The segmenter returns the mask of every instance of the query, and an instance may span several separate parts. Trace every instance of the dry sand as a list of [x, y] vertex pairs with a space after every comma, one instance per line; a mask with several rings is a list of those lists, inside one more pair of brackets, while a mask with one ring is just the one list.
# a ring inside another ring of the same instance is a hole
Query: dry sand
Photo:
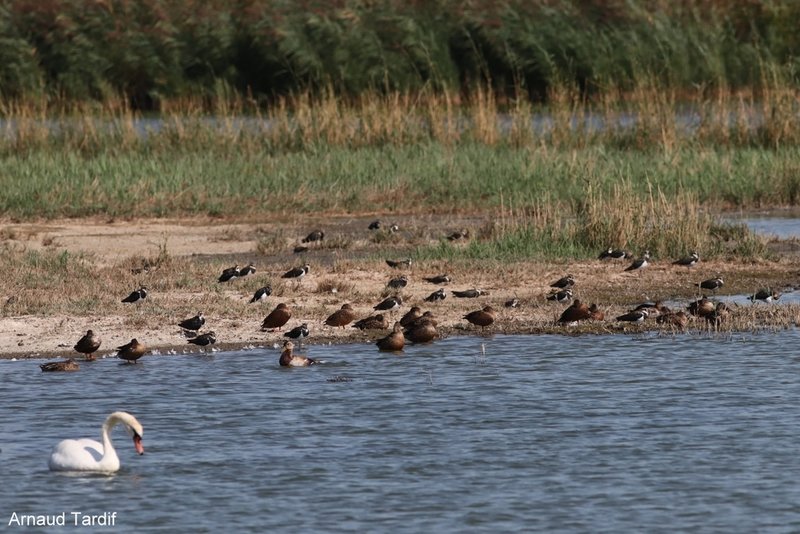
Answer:
[[[722, 261], [704, 262], [690, 269], [671, 265], [672, 258], [655, 258], [651, 266], [639, 272], [623, 272], [630, 262], [589, 260], [578, 263], [554, 263], [535, 260], [504, 265], [498, 262], [422, 263], [401, 271], [386, 266], [384, 258], [402, 259], [418, 246], [436, 242], [455, 229], [470, 228], [474, 237], [493, 224], [489, 217], [398, 216], [382, 217], [384, 223], [397, 222], [402, 230], [395, 234], [367, 231], [368, 224], [377, 217], [347, 215], [318, 219], [228, 221], [212, 219], [127, 221], [99, 220], [65, 220], [40, 223], [7, 223], [3, 226], [6, 239], [28, 249], [45, 248], [85, 253], [96, 266], [117, 266], [165, 251], [174, 258], [188, 258], [211, 281], [216, 281], [220, 265], [255, 263], [258, 273], [217, 288], [212, 296], [183, 291], [155, 292], [140, 306], [118, 306], [113, 313], [78, 315], [15, 316], [4, 311], [0, 324], [0, 358], [79, 357], [71, 348], [89, 327], [104, 339], [98, 355], [114, 355], [113, 348], [137, 337], [157, 354], [196, 352], [205, 350], [189, 344], [176, 323], [213, 302], [204, 331], [215, 330], [218, 340], [215, 349], [280, 345], [285, 331], [306, 321], [311, 331], [308, 343], [343, 342], [372, 342], [388, 332], [325, 327], [323, 320], [346, 302], [352, 303], [360, 319], [376, 312], [371, 308], [392, 292], [386, 289], [388, 279], [406, 273], [410, 284], [400, 292], [405, 303], [392, 317], [397, 319], [414, 304], [435, 313], [442, 336], [482, 332], [462, 319], [464, 314], [490, 304], [500, 312], [497, 321], [483, 333], [634, 332], [656, 327], [653, 320], [643, 327], [620, 324], [613, 318], [645, 300], [661, 299], [688, 303], [699, 295], [693, 284], [722, 272], [726, 279], [724, 294], [748, 293], [766, 284], [786, 290], [797, 285], [798, 268], [792, 248], [783, 246], [780, 260], [738, 264]], [[567, 305], [546, 301], [550, 283], [569, 272], [576, 278], [575, 294], [586, 302], [596, 302], [606, 314], [605, 322], [571, 328], [553, 324]], [[261, 332], [260, 322], [278, 302], [286, 302], [294, 311], [291, 321], [278, 332]], [[421, 277], [447, 273], [454, 281], [446, 286], [447, 299], [430, 305], [422, 299], [440, 287], [423, 281]], [[327, 233], [324, 243], [300, 255], [291, 252], [303, 236], [318, 227]], [[265, 303], [246, 304], [256, 287], [267, 279], [281, 286]], [[299, 282], [281, 282], [280, 274], [304, 261], [313, 265], [310, 274]], [[489, 295], [471, 299], [455, 299], [450, 291], [475, 287], [488, 291]], [[780, 324], [797, 321], [797, 309], [786, 306]], [[503, 303], [515, 297], [521, 300], [520, 308], [506, 308]], [[147, 285], [148, 273], [130, 278]], [[702, 320], [689, 328], [707, 329]]]

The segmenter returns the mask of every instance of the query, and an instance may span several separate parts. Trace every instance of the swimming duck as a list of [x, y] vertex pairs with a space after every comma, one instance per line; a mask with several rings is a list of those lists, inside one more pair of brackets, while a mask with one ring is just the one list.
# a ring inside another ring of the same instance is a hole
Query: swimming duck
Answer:
[[482, 330], [493, 323], [496, 318], [496, 311], [490, 306], [486, 306], [480, 310], [473, 311], [462, 317], [472, 324], [480, 326]]
[[266, 300], [268, 296], [270, 296], [272, 292], [272, 288], [268, 285], [263, 287], [262, 287], [256, 291], [250, 301], [250, 303], [253, 303]]
[[134, 363], [146, 353], [146, 347], [135, 338], [128, 343], [117, 348], [117, 357], [130, 363]]
[[122, 300], [123, 303], [134, 303], [139, 301], [143, 301], [148, 295], [146, 287], [142, 287], [134, 291]]
[[403, 350], [405, 343], [402, 326], [400, 322], [396, 322], [394, 325], [393, 330], [389, 335], [376, 341], [376, 345], [380, 351], [398, 352]]
[[348, 303], [342, 305], [340, 309], [331, 314], [324, 322], [326, 325], [334, 327], [344, 327], [355, 319], [355, 313], [352, 306]]
[[387, 318], [382, 314], [377, 314], [360, 320], [356, 322], [352, 325], [353, 328], [357, 328], [361, 330], [376, 329], [387, 329], [389, 325]]
[[290, 341], [286, 341], [283, 346], [283, 350], [280, 356], [279, 361], [280, 366], [289, 367], [306, 367], [318, 363], [317, 360], [301, 355], [294, 355], [293, 352], [294, 344]]
[[79, 370], [79, 364], [75, 360], [70, 358], [64, 361], [52, 362], [45, 363], [40, 365], [42, 372], [71, 372]]
[[79, 339], [73, 348], [76, 351], [85, 355], [85, 361], [91, 361], [95, 360], [94, 354], [99, 348], [101, 344], [101, 339], [90, 328], [85, 335]]
[[280, 303], [266, 316], [261, 325], [262, 330], [273, 330], [282, 327], [288, 322], [292, 315], [291, 309], [284, 303]]

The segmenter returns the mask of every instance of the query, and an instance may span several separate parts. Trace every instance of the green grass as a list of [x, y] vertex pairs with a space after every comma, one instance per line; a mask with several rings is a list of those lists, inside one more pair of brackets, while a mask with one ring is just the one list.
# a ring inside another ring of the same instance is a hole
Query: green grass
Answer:
[[72, 153], [40, 150], [4, 157], [0, 166], [0, 209], [6, 216], [21, 218], [76, 216], [101, 214], [115, 217], [196, 215], [249, 215], [262, 213], [367, 211], [448, 212], [493, 210], [503, 205], [516, 211], [545, 200], [576, 208], [586, 203], [589, 190], [597, 200], [612, 194], [621, 183], [636, 198], [645, 199], [651, 190], [658, 190], [670, 200], [687, 191], [703, 207], [759, 208], [798, 203], [800, 147], [773, 149], [682, 149], [668, 155], [654, 151], [633, 151], [596, 147], [567, 151], [463, 143], [451, 146], [434, 143], [350, 149], [343, 147], [277, 154], [213, 150], [164, 152], [130, 151], [83, 156]]

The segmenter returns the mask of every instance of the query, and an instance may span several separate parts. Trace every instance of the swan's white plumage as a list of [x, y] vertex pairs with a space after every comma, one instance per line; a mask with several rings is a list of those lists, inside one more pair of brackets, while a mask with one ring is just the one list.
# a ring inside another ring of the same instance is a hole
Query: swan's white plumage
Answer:
[[118, 471], [120, 467], [120, 462], [110, 438], [109, 433], [116, 425], [120, 424], [124, 426], [128, 432], [134, 436], [134, 443], [139, 454], [144, 453], [141, 445], [142, 427], [135, 417], [126, 412], [114, 412], [108, 416], [101, 428], [101, 435], [102, 443], [88, 438], [63, 440], [54, 447], [49, 460], [49, 468], [53, 471], [77, 471], [114, 472]]

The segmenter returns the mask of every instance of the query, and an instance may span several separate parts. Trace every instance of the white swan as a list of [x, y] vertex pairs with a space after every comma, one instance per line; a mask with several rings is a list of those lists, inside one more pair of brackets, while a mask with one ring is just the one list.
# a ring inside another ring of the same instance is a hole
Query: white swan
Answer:
[[109, 473], [118, 471], [120, 467], [120, 462], [109, 435], [110, 431], [118, 424], [122, 424], [132, 437], [136, 451], [140, 456], [145, 452], [142, 443], [143, 428], [134, 416], [126, 412], [118, 411], [108, 416], [102, 426], [101, 431], [102, 443], [87, 438], [79, 439], [67, 439], [60, 442], [54, 447], [49, 460], [49, 467], [51, 471], [88, 471]]

